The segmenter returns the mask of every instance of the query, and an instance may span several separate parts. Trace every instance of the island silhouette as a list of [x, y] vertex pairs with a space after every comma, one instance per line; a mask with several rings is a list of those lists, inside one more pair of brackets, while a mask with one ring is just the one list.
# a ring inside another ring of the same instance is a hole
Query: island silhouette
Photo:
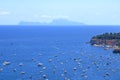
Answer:
[[84, 23], [77, 22], [65, 19], [54, 19], [52, 22], [48, 23], [35, 22], [31, 22], [23, 21], [19, 22], [19, 25], [42, 25], [45, 26], [43, 25], [47, 26], [51, 26], [49, 25], [54, 26], [74, 26], [72, 25], [76, 26], [85, 25]]

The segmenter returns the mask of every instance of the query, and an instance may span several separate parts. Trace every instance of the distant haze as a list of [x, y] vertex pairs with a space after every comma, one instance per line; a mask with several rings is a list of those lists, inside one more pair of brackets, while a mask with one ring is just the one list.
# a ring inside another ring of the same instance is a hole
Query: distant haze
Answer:
[[56, 19], [51, 22], [47, 23], [33, 22], [28, 22], [22, 21], [18, 24], [21, 25], [48, 25], [57, 26], [61, 25], [65, 26], [69, 26], [72, 25], [70, 26], [77, 25], [75, 26], [86, 25], [83, 23], [72, 21], [65, 19]]
[[33, 22], [48, 23], [56, 19], [65, 19], [76, 22], [84, 23], [90, 25], [120, 25], [120, 0], [0, 0], [0, 25], [13, 25], [17, 24], [21, 21], [29, 22]]

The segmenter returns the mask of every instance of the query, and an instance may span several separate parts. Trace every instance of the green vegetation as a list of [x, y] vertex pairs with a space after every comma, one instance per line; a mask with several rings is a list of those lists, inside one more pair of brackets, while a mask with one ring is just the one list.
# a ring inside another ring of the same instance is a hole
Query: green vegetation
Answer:
[[106, 45], [110, 46], [114, 48], [113, 53], [120, 53], [120, 32], [118, 33], [106, 33], [92, 37], [91, 42], [90, 40], [91, 45], [101, 45], [105, 46]]
[[118, 33], [105, 33], [101, 35], [94, 36], [93, 39], [104, 39], [111, 40], [116, 39], [120, 39], [120, 32]]

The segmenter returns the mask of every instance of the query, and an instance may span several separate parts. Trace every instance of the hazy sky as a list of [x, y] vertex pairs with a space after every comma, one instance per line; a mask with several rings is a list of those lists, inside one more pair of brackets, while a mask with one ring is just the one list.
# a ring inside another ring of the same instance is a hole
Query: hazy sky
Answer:
[[92, 25], [120, 25], [120, 0], [85, 0], [0, 0], [0, 23], [1, 25], [8, 24], [17, 24], [21, 21], [42, 22], [48, 22], [54, 19], [64, 18], [67, 19], [74, 21], [80, 22]]

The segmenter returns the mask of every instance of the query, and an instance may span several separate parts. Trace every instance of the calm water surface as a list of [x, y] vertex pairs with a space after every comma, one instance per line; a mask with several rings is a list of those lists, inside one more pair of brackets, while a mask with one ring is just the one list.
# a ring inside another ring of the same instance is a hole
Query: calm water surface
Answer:
[[[104, 50], [103, 48], [97, 47], [92, 46], [88, 44], [85, 42], [89, 42], [92, 36], [106, 32], [120, 32], [120, 26], [85, 26], [77, 27], [79, 26], [73, 27], [61, 27], [43, 26], [45, 27], [37, 26], [0, 26], [0, 80], [120, 80], [120, 55], [118, 54], [114, 54], [113, 55], [112, 50]], [[10, 65], [3, 66], [3, 62], [5, 61], [9, 61]], [[42, 63], [42, 66], [38, 66], [39, 63]], [[21, 66], [18, 65], [22, 63], [23, 65]], [[21, 74], [23, 72], [26, 74]]]

